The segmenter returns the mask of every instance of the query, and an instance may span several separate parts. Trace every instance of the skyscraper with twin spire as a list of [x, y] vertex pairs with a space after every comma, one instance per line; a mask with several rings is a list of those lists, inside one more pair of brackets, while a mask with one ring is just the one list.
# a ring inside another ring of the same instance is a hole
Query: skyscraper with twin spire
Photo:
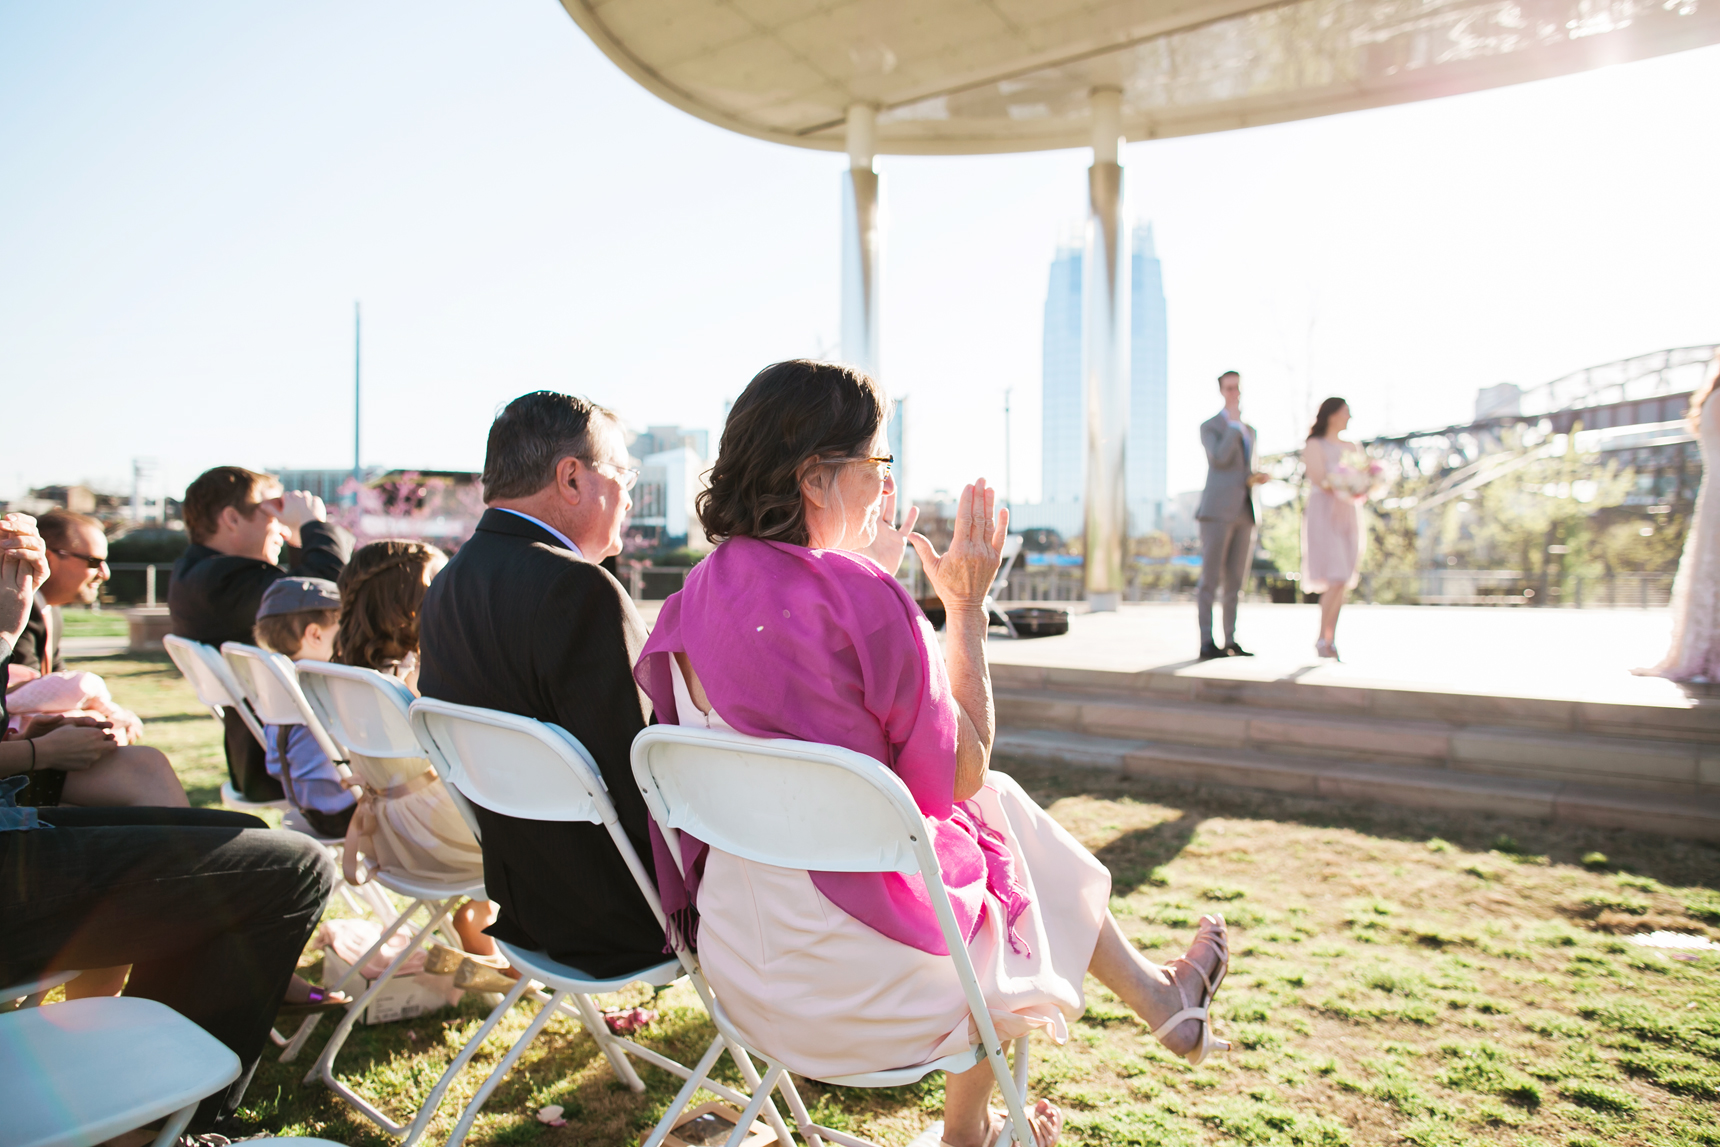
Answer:
[[[1084, 496], [1086, 452], [1084, 427], [1083, 346], [1083, 246], [1078, 239], [1060, 242], [1052, 263], [1045, 306], [1042, 360], [1042, 513], [1028, 512], [1030, 518], [1046, 517], [1059, 523], [1065, 533], [1079, 532], [1080, 508]], [[1146, 222], [1133, 229], [1130, 245], [1130, 423], [1126, 457], [1126, 479], [1131, 535], [1161, 528], [1167, 481], [1168, 356], [1166, 310], [1160, 262], [1156, 254], [1152, 225]]]

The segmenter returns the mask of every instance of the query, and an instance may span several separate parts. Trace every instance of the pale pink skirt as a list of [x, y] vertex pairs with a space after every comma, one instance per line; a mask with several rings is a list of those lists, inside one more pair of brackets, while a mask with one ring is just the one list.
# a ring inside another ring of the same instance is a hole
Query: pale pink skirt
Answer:
[[1316, 487], [1310, 491], [1304, 514], [1302, 586], [1305, 591], [1321, 593], [1338, 586], [1353, 588], [1359, 580], [1359, 569], [1365, 538], [1362, 528], [1360, 504], [1351, 497]]
[[[726, 1010], [757, 1047], [797, 1073], [814, 1079], [915, 1065], [966, 1050], [978, 1041], [952, 961], [891, 940], [850, 916], [818, 891], [807, 872], [762, 864], [711, 849], [699, 893], [701, 966]], [[1006, 837], [1033, 904], [1018, 920], [1016, 929], [1033, 956], [1014, 952], [1003, 935], [1001, 907], [988, 897], [986, 917], [968, 947], [999, 1038], [1006, 1040], [1037, 1032], [1060, 1044], [1068, 1039], [1067, 1024], [1084, 1010], [1083, 980], [1108, 909], [1111, 875], [1092, 855], [1027, 796], [1012, 778], [994, 771], [976, 799], [987, 823]]]

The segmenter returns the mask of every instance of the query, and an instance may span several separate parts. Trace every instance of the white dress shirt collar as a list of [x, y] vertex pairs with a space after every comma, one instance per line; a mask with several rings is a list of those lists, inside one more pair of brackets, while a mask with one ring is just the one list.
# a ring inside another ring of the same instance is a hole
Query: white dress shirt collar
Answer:
[[541, 528], [553, 536], [566, 548], [571, 551], [582, 560], [584, 560], [583, 552], [572, 540], [549, 524], [531, 515], [505, 507], [494, 507], [494, 508], [517, 516]]

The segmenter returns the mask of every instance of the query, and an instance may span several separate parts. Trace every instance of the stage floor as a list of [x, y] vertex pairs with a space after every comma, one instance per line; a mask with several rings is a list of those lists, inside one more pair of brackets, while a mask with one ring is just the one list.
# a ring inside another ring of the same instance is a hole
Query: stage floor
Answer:
[[1237, 641], [1257, 656], [1200, 663], [1193, 603], [1127, 604], [1112, 614], [1073, 613], [1069, 635], [1012, 641], [995, 630], [987, 652], [993, 663], [1130, 672], [1148, 671], [1243, 681], [1292, 681], [1302, 684], [1676, 707], [1715, 703], [1712, 688], [1685, 688], [1664, 679], [1633, 676], [1631, 668], [1655, 664], [1666, 652], [1671, 618], [1668, 609], [1555, 609], [1350, 605], [1341, 614], [1337, 643], [1343, 663], [1320, 660], [1312, 650], [1318, 627], [1318, 605], [1242, 604], [1238, 616]]

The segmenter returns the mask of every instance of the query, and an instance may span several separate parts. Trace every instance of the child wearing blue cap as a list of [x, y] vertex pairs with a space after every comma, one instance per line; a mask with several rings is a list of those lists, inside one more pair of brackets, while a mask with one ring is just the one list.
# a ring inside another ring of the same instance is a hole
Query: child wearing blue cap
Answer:
[[[346, 789], [336, 769], [305, 726], [264, 725], [267, 773], [280, 781], [291, 803], [300, 811], [307, 823], [323, 837], [345, 837], [357, 799]], [[283, 577], [268, 586], [259, 606], [254, 632], [257, 645], [296, 660], [331, 661], [339, 625], [340, 594], [336, 583], [321, 578]]]

